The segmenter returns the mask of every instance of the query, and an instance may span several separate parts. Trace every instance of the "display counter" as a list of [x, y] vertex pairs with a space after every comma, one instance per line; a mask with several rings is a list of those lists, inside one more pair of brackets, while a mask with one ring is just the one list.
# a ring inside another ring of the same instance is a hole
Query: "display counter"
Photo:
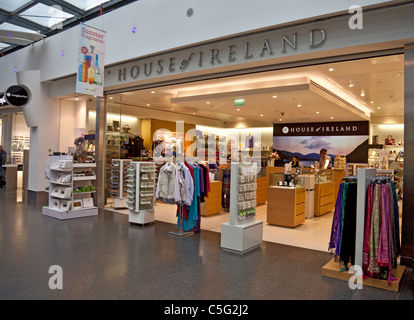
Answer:
[[265, 204], [267, 200], [267, 191], [269, 184], [269, 179], [266, 177], [261, 177], [257, 178], [257, 192], [256, 190], [257, 195], [256, 202], [257, 200], [257, 205]]
[[6, 190], [9, 191], [16, 191], [17, 189], [17, 177], [18, 165], [16, 164], [7, 164], [2, 166], [3, 170], [3, 174], [6, 179]]
[[268, 188], [267, 217], [267, 224], [288, 227], [296, 227], [305, 222], [305, 211], [306, 189], [303, 187], [298, 187], [272, 186]]
[[288, 227], [296, 227], [305, 222], [306, 189], [304, 185], [304, 175], [300, 174], [271, 173], [269, 176], [269, 186], [267, 192], [267, 224]]
[[327, 170], [316, 173], [315, 186], [314, 216], [317, 217], [328, 213], [334, 209], [335, 205], [335, 191], [334, 172], [331, 170]]
[[209, 216], [221, 213], [222, 209], [222, 182], [220, 181], [211, 181], [210, 184], [210, 189], [209, 196], [205, 198], [205, 203], [201, 205], [201, 216]]

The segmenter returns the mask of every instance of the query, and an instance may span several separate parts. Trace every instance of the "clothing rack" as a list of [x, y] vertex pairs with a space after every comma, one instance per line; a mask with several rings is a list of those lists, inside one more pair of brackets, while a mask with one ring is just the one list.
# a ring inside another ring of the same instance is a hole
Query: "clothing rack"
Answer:
[[396, 274], [397, 280], [392, 282], [393, 283], [389, 285], [387, 281], [372, 278], [362, 279], [362, 274], [358, 273], [362, 272], [363, 260], [363, 250], [365, 226], [365, 214], [367, 202], [366, 196], [369, 184], [373, 181], [386, 181], [392, 177], [377, 176], [377, 170], [374, 168], [362, 168], [358, 170], [357, 176], [347, 178], [352, 178], [348, 181], [354, 181], [356, 177], [357, 183], [357, 196], [356, 219], [355, 250], [354, 268], [350, 269], [349, 272], [341, 272], [333, 259], [322, 268], [322, 275], [333, 278], [353, 282], [352, 274], [354, 274], [366, 285], [391, 291], [398, 292], [405, 274], [406, 266], [397, 265]]
[[193, 231], [189, 231], [187, 232], [183, 230], [184, 220], [183, 209], [183, 205], [180, 205], [180, 219], [179, 228], [178, 232], [167, 232], [171, 235], [179, 237], [184, 237], [194, 235], [194, 233]]

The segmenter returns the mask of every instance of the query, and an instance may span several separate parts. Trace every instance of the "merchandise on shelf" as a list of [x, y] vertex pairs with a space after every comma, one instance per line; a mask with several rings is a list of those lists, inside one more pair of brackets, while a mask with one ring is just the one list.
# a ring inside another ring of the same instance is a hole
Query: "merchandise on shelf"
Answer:
[[47, 189], [49, 193], [49, 197], [48, 206], [43, 207], [42, 214], [63, 220], [68, 219], [97, 215], [98, 211], [94, 204], [92, 194], [96, 192], [96, 187], [93, 185], [96, 178], [94, 171], [96, 167], [96, 163], [74, 163], [74, 157], [65, 155], [63, 156], [49, 156], [49, 168], [46, 173], [46, 176], [49, 180], [49, 186]]
[[251, 167], [239, 166], [239, 174], [238, 197], [238, 209], [237, 214], [239, 222], [255, 218], [256, 214], [256, 201], [257, 193], [256, 195], [257, 184], [256, 166]]

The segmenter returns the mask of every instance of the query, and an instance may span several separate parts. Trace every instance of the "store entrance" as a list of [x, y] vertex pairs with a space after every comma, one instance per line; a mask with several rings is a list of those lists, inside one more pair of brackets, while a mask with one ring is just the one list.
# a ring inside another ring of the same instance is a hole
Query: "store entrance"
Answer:
[[[229, 162], [244, 157], [258, 164], [256, 200], [256, 219], [264, 222], [263, 240], [323, 251], [327, 250], [339, 184], [344, 177], [356, 175], [358, 168], [371, 167], [379, 169], [395, 181], [398, 190], [400, 218], [402, 214], [404, 155], [404, 55], [386, 56], [229, 77], [108, 95], [106, 100], [105, 169], [105, 209], [128, 215], [120, 182], [113, 179], [113, 163], [128, 160], [136, 161], [155, 159], [160, 167], [172, 159], [185, 153], [186, 157], [195, 158], [210, 168], [211, 194], [201, 206], [201, 229], [221, 233], [221, 224], [229, 220]], [[277, 186], [296, 188], [302, 187], [299, 174], [313, 175], [315, 180], [313, 203], [307, 203], [308, 195], [299, 195], [294, 192], [278, 192]], [[158, 202], [155, 207], [155, 220], [177, 224], [177, 208]], [[367, 127], [363, 134], [340, 135], [361, 123], [365, 123]], [[326, 170], [319, 161], [321, 149], [326, 149], [330, 158]], [[285, 137], [290, 130], [310, 130], [294, 137]], [[313, 206], [313, 215], [307, 215], [303, 206]], [[286, 176], [286, 164], [294, 165]], [[296, 155], [300, 163], [299, 170], [294, 159]], [[297, 129], [306, 125], [309, 129]], [[319, 128], [312, 125], [322, 123]]]

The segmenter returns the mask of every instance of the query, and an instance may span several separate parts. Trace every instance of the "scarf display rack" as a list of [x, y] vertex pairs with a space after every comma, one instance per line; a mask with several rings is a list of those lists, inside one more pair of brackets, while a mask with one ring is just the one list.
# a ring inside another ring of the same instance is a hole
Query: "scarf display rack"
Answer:
[[[355, 218], [355, 222], [353, 226], [355, 229], [355, 248], [348, 248], [353, 265], [343, 271], [343, 265], [337, 262], [337, 256], [322, 267], [322, 276], [333, 278], [359, 284], [397, 292], [399, 291], [406, 272], [406, 267], [397, 264], [392, 270], [393, 281], [388, 281], [381, 279], [365, 277], [363, 273], [364, 251], [365, 223], [368, 201], [367, 193], [369, 185], [373, 182], [383, 182], [388, 181], [392, 178], [381, 174], [380, 171], [377, 177], [377, 170], [372, 168], [359, 169], [357, 175], [346, 177], [343, 181], [353, 183], [356, 187], [354, 194], [356, 199]], [[332, 233], [331, 240], [330, 247], [332, 244]]]

